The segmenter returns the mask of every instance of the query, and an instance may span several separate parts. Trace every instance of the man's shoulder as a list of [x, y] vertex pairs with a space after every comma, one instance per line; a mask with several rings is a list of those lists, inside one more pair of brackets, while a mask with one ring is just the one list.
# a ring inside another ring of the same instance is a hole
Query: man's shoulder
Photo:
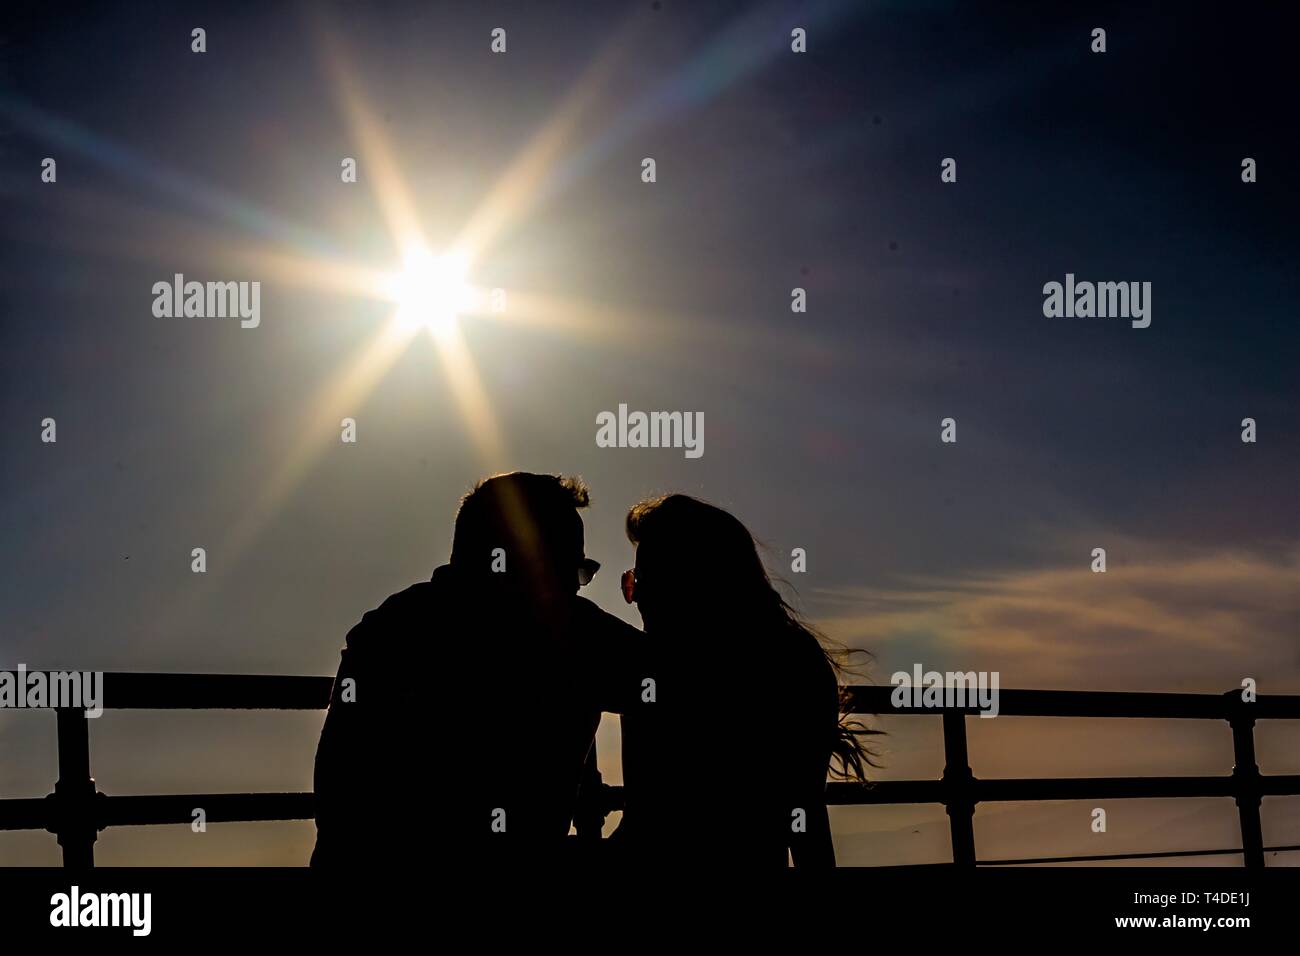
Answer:
[[346, 644], [350, 650], [364, 644], [369, 646], [383, 634], [389, 634], [423, 622], [427, 624], [429, 614], [435, 603], [438, 589], [431, 580], [417, 583], [388, 597], [377, 607], [365, 613], [360, 621], [347, 633]]

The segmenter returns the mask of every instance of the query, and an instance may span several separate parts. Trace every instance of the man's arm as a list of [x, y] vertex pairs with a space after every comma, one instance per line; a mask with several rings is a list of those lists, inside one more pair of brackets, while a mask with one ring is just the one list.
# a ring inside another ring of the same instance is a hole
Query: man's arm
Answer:
[[595, 685], [596, 702], [603, 712], [624, 714], [639, 701], [642, 681], [646, 677], [645, 636], [640, 630], [603, 610], [586, 598], [576, 598], [575, 622], [580, 638], [578, 645], [589, 659], [588, 663]]
[[359, 827], [353, 811], [357, 808], [356, 787], [367, 775], [359, 772], [355, 762], [365, 753], [366, 734], [362, 727], [365, 715], [355, 702], [356, 674], [349, 649], [343, 648], [339, 669], [332, 688], [330, 703], [316, 753], [314, 772], [315, 818], [318, 834], [311, 862], [313, 866], [335, 866], [346, 862], [355, 851]]
[[375, 844], [373, 815], [375, 781], [384, 779], [384, 749], [394, 728], [385, 726], [383, 671], [376, 666], [375, 655], [387, 629], [392, 626], [394, 598], [390, 598], [379, 608], [368, 612], [347, 634], [316, 756], [314, 772], [315, 812], [318, 835], [312, 866], [334, 866], [355, 862]]

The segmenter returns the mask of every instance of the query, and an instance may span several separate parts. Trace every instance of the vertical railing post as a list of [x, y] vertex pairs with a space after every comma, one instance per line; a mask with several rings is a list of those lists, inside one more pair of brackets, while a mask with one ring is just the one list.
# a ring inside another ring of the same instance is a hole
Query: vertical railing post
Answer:
[[57, 841], [63, 850], [64, 867], [89, 868], [94, 867], [94, 844], [97, 838], [95, 814], [95, 784], [90, 771], [88, 722], [81, 708], [58, 708], [56, 712], [59, 778], [55, 786], [54, 796]]
[[954, 709], [943, 712], [945, 763], [942, 779], [945, 797], [945, 808], [950, 820], [953, 860], [956, 865], [974, 867], [976, 860], [973, 823], [975, 803], [973, 792], [974, 779], [969, 763], [964, 711]]
[[1241, 700], [1239, 692], [1229, 692], [1230, 708], [1229, 721], [1233, 734], [1234, 764], [1232, 773], [1235, 799], [1238, 809], [1245, 867], [1254, 869], [1265, 867], [1260, 813], [1261, 801], [1260, 773], [1257, 765], [1253, 733], [1255, 716], [1247, 710], [1251, 705]]

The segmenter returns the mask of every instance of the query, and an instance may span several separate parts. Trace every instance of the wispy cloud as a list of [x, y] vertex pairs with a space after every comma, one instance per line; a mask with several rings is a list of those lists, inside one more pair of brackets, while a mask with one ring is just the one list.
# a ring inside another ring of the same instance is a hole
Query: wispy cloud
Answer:
[[1107, 573], [1093, 573], [1085, 559], [1076, 566], [1018, 570], [909, 583], [895, 588], [832, 589], [814, 592], [825, 611], [818, 620], [832, 637], [874, 651], [887, 672], [910, 663], [923, 647], [926, 667], [977, 667], [1002, 671], [1002, 685], [1108, 689], [1224, 691], [1248, 675], [1258, 681], [1262, 692], [1300, 692], [1300, 562], [1296, 553], [1277, 556], [1221, 551], [1195, 554], [1144, 554], [1141, 559], [1111, 564]]

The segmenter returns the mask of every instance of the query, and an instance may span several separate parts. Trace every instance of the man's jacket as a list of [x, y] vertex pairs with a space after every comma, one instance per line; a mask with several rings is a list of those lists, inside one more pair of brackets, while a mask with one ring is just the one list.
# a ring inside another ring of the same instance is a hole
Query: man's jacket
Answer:
[[552, 616], [544, 627], [521, 604], [473, 583], [450, 565], [438, 568], [431, 579], [392, 596], [350, 629], [315, 758], [316, 840], [312, 866], [350, 867], [423, 862], [461, 866], [494, 866], [511, 859], [541, 860], [563, 852], [584, 764], [603, 710], [620, 713], [637, 694], [639, 631], [576, 595], [560, 620]]

